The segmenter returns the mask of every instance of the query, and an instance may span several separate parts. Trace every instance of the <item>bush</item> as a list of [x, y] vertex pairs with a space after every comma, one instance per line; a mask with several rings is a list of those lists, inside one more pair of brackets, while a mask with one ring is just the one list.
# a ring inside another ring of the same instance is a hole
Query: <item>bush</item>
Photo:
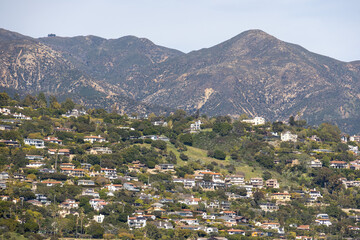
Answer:
[[221, 160], [225, 160], [226, 156], [226, 155], [223, 151], [219, 150], [215, 150], [214, 153], [214, 158]]
[[180, 157], [180, 159], [184, 161], [188, 161], [189, 157], [188, 159], [188, 156], [183, 153], [181, 153], [179, 157]]
[[153, 147], [157, 148], [161, 150], [165, 150], [167, 146], [166, 147], [166, 142], [161, 140], [156, 140], [152, 142], [151, 145]]

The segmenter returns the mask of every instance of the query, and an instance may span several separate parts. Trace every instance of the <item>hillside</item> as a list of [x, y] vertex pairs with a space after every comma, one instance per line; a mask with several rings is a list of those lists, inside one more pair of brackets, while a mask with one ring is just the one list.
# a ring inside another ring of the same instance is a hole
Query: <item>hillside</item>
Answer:
[[310, 52], [300, 46], [284, 42], [260, 30], [252, 30], [244, 32], [229, 40], [207, 49], [203, 49], [185, 54], [179, 51], [158, 46], [146, 39], [129, 36], [109, 40], [93, 36], [82, 36], [70, 38], [54, 37], [35, 39], [5, 30], [0, 30], [0, 57], [1, 85], [3, 89], [23, 91], [32, 93], [43, 91], [49, 94], [55, 94], [63, 98], [69, 96], [89, 107], [103, 107], [107, 109], [114, 107], [121, 112], [153, 112], [165, 114], [178, 107], [192, 113], [199, 109], [202, 114], [239, 116], [244, 113], [250, 116], [264, 116], [268, 121], [286, 120], [292, 115], [299, 115], [311, 124], [318, 124], [325, 121], [334, 122], [344, 131], [351, 133], [360, 133], [358, 119], [360, 67], [358, 61], [347, 63]]

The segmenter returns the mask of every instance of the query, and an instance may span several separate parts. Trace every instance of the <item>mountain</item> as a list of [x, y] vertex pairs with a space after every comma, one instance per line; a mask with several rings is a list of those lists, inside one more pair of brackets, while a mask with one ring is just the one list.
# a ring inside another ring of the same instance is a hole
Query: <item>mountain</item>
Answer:
[[179, 51], [159, 46], [146, 39], [129, 36], [110, 40], [92, 36], [82, 36], [69, 38], [59, 37], [50, 37], [35, 39], [5, 30], [0, 30], [0, 58], [1, 86], [9, 90], [25, 91], [32, 93], [43, 91], [49, 94], [55, 94], [61, 97], [70, 96], [90, 107], [103, 107], [110, 109], [114, 105], [122, 112], [153, 112], [165, 114], [177, 108], [181, 108], [191, 112], [198, 110], [202, 113], [210, 115], [231, 115], [235, 117], [245, 113], [250, 116], [262, 116], [271, 121], [288, 119], [292, 115], [299, 115], [313, 125], [326, 121], [337, 123], [342, 130], [352, 133], [360, 132], [359, 113], [360, 99], [360, 61], [346, 63], [310, 52], [300, 46], [282, 41], [260, 30], [249, 30], [215, 46], [186, 54]]

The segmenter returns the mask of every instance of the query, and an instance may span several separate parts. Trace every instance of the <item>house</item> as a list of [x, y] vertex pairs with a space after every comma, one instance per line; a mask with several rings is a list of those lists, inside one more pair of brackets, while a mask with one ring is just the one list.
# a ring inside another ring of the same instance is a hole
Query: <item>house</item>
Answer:
[[231, 235], [237, 234], [245, 236], [245, 231], [240, 229], [228, 229], [227, 232], [230, 236]]
[[86, 115], [86, 111], [84, 110], [72, 109], [70, 112], [70, 109], [67, 113], [66, 111], [66, 114], [62, 114], [63, 117], [69, 117], [67, 118], [74, 117], [76, 118], [83, 115]]
[[321, 168], [322, 166], [322, 162], [318, 159], [314, 159], [316, 160], [311, 160], [309, 164], [307, 165], [311, 168]]
[[353, 135], [355, 136], [350, 136], [349, 140], [355, 142], [360, 142], [360, 136]]
[[76, 184], [83, 186], [94, 186], [95, 184], [96, 183], [92, 180], [78, 180], [78, 183]]
[[310, 229], [310, 225], [301, 225], [297, 227], [297, 230], [309, 231]]
[[146, 219], [145, 217], [140, 215], [141, 216], [129, 217], [128, 215], [128, 219], [127, 222], [130, 229], [137, 228], [142, 228], [146, 226]]
[[99, 198], [99, 196], [100, 198], [99, 193], [95, 192], [94, 189], [90, 188], [89, 189], [85, 189], [82, 191], [82, 195], [85, 196], [91, 196], [95, 198]]
[[88, 154], [95, 154], [93, 155], [102, 154], [112, 154], [112, 150], [110, 148], [106, 147], [94, 147], [87, 151]]
[[126, 184], [125, 182], [123, 186], [125, 190], [137, 192], [140, 191], [136, 186], [132, 183], [127, 182]]
[[266, 187], [271, 188], [279, 188], [279, 185], [277, 179], [268, 179], [265, 183]]
[[0, 125], [0, 130], [5, 131], [11, 130], [13, 128], [11, 126], [7, 125]]
[[59, 138], [53, 137], [48, 137], [44, 139], [43, 138], [44, 142], [53, 143], [61, 145], [62, 144], [62, 140], [57, 139]]
[[261, 226], [261, 228], [269, 230], [279, 230], [280, 226], [280, 224], [278, 223], [271, 222], [269, 223], [263, 223]]
[[187, 219], [182, 219], [179, 221], [186, 223], [188, 225], [199, 225], [199, 220], [195, 218], [185, 218]]
[[261, 209], [262, 210], [266, 212], [271, 212], [279, 210], [279, 209], [278, 205], [274, 203], [269, 202], [267, 203], [263, 203], [259, 204], [259, 206]]
[[70, 168], [74, 169], [75, 167], [76, 166], [72, 163], [61, 163], [60, 166], [60, 168]]
[[155, 166], [155, 169], [162, 172], [173, 171], [174, 171], [174, 164], [159, 164]]
[[195, 173], [195, 180], [203, 180], [204, 176], [206, 175], [210, 176], [212, 182], [217, 183], [223, 183], [225, 182], [222, 178], [220, 173], [217, 173], [209, 171], [198, 171], [196, 172]]
[[185, 217], [193, 217], [193, 214], [191, 210], [189, 209], [184, 209], [181, 211], [176, 211], [170, 214], [180, 215], [178, 216]]
[[222, 216], [218, 218], [218, 219], [223, 221], [225, 226], [228, 227], [232, 227], [237, 225], [237, 222], [235, 218], [227, 216]]
[[278, 202], [284, 202], [291, 201], [291, 195], [289, 193], [285, 192], [283, 193], [273, 193], [271, 197], [271, 199], [276, 200]]
[[234, 218], [236, 216], [236, 212], [232, 211], [221, 211], [220, 214], [222, 214], [224, 216], [228, 216]]
[[93, 220], [98, 223], [103, 223], [105, 216], [101, 214], [99, 215], [94, 215]]
[[164, 120], [159, 120], [161, 121], [155, 121], [151, 123], [155, 126], [159, 126], [166, 127], [168, 126], [168, 123], [163, 121]]
[[281, 133], [281, 141], [290, 141], [295, 142], [297, 141], [297, 137], [299, 137], [295, 134], [293, 134], [289, 131], [284, 132], [286, 133]]
[[79, 203], [74, 200], [70, 199], [67, 199], [59, 205], [61, 209], [62, 208], [69, 209], [77, 208], [79, 207]]
[[185, 188], [191, 188], [196, 186], [196, 183], [194, 179], [190, 179], [176, 178], [178, 179], [174, 179], [173, 182], [174, 183], [181, 183], [183, 184]]
[[37, 148], [43, 148], [45, 147], [44, 142], [43, 140], [39, 139], [24, 139], [25, 146], [26, 145], [35, 146]]
[[108, 191], [112, 192], [117, 191], [121, 191], [119, 190], [123, 189], [123, 185], [119, 184], [108, 184], [107, 186], [106, 184], [106, 189], [107, 187]]
[[41, 173], [55, 173], [55, 170], [53, 169], [44, 168], [39, 170]]
[[202, 216], [202, 220], [203, 219], [215, 220], [216, 218], [217, 217], [213, 214], [208, 215], [206, 212], [203, 212]]
[[201, 202], [201, 198], [194, 198], [193, 196], [190, 198], [186, 198], [182, 200], [179, 200], [179, 202], [187, 205], [193, 205], [191, 206], [197, 205]]
[[103, 174], [105, 174], [105, 177], [111, 179], [117, 179], [117, 173], [116, 169], [103, 168], [102, 167], [100, 172]]
[[2, 180], [0, 180], [0, 189], [6, 189], [6, 181]]
[[244, 175], [233, 175], [229, 176], [226, 176], [225, 178], [225, 182], [228, 183], [232, 184], [233, 185], [243, 185], [245, 184]]
[[85, 176], [85, 172], [84, 169], [80, 169], [66, 168], [61, 168], [61, 172], [69, 176], [76, 177], [83, 177]]
[[28, 162], [30, 163], [25, 166], [28, 168], [39, 168], [45, 165], [45, 163], [41, 162]]
[[64, 184], [60, 181], [58, 181], [47, 179], [49, 180], [44, 180], [40, 182], [47, 185], [46, 186], [50, 187], [54, 186], [58, 184], [62, 184], [60, 185]]
[[40, 155], [27, 155], [24, 157], [28, 160], [33, 161], [43, 161], [44, 159], [44, 157]]
[[252, 119], [246, 119], [242, 120], [242, 122], [251, 124], [257, 126], [257, 125], [261, 125], [265, 124], [265, 119], [262, 117], [255, 117]]
[[331, 161], [330, 163], [330, 167], [332, 168], [341, 169], [345, 169], [349, 168], [349, 166], [347, 162], [343, 161]]
[[105, 200], [101, 199], [91, 199], [89, 202], [92, 208], [97, 211], [102, 209], [104, 206], [108, 204]]
[[309, 197], [312, 199], [317, 200], [317, 198], [322, 198], [322, 196], [320, 192], [321, 191], [318, 191], [314, 189], [315, 190], [310, 190], [309, 193]]
[[7, 147], [19, 147], [21, 146], [19, 142], [18, 141], [10, 140], [2, 140], [4, 139], [0, 140], [0, 145], [1, 143], [3, 144]]
[[26, 120], [31, 120], [31, 117], [29, 117], [21, 113], [15, 113], [11, 116], [15, 117], [15, 119]]
[[194, 124], [193, 122], [190, 126], [190, 133], [194, 133], [199, 131], [201, 130], [201, 126], [202, 122], [199, 120], [197, 120], [197, 122], [196, 120]]
[[70, 154], [70, 150], [68, 149], [48, 149], [48, 153], [51, 155], [59, 154], [57, 155], [61, 156], [59, 155], [65, 156], [69, 156]]
[[86, 136], [84, 137], [84, 141], [87, 141], [91, 143], [97, 142], [102, 143], [102, 142], [106, 142], [106, 139], [102, 137], [99, 135], [97, 136]]
[[92, 165], [93, 164], [87, 163], [81, 163], [80, 166], [81, 164], [81, 168], [82, 168], [89, 171], [91, 169]]
[[263, 179], [261, 178], [251, 178], [250, 180], [250, 184], [255, 188], [262, 188], [263, 186]]
[[1, 172], [0, 175], [0, 180], [8, 180], [10, 177], [8, 173], [6, 172]]
[[162, 229], [172, 229], [174, 228], [172, 224], [169, 222], [159, 221], [157, 221], [153, 223], [157, 228]]
[[318, 225], [326, 225], [328, 227], [332, 225], [331, 221], [327, 218], [319, 218], [315, 220], [315, 223]]

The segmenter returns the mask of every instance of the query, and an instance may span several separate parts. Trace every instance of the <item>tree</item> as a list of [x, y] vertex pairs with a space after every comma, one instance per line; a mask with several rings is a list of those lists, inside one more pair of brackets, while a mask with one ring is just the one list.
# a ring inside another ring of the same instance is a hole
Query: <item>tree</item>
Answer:
[[215, 150], [214, 153], [214, 158], [221, 160], [225, 160], [226, 156], [225, 152], [224, 152], [220, 150]]
[[329, 123], [322, 123], [317, 130], [319, 138], [325, 141], [336, 142], [340, 142], [341, 134], [340, 136], [341, 132], [340, 129], [336, 126]]
[[272, 174], [270, 172], [266, 171], [264, 172], [263, 173], [262, 177], [265, 181], [272, 178]]
[[153, 147], [157, 148], [161, 150], [165, 150], [167, 146], [166, 142], [161, 140], [156, 140], [152, 142], [151, 145]]
[[160, 231], [155, 225], [151, 223], [147, 223], [146, 227], [145, 228], [145, 232], [147, 237], [151, 239], [161, 239], [162, 235]]
[[86, 232], [92, 236], [94, 238], [102, 238], [105, 231], [103, 227], [102, 228], [101, 224], [93, 222], [93, 223], [89, 224], [91, 225], [86, 229]]
[[180, 156], [179, 156], [181, 160], [186, 161], [188, 161], [189, 157], [188, 159], [188, 156], [183, 153], [180, 153]]
[[179, 141], [186, 145], [192, 146], [193, 142], [193, 139], [191, 134], [189, 133], [185, 133], [187, 134], [181, 134], [179, 137]]
[[66, 101], [61, 104], [62, 109], [63, 108], [67, 111], [71, 111], [73, 108], [74, 110], [75, 104], [70, 98], [67, 98]]
[[50, 108], [55, 109], [60, 109], [61, 107], [61, 106], [57, 100], [55, 96], [51, 95], [50, 98]]
[[221, 136], [225, 136], [229, 134], [232, 129], [232, 125], [230, 123], [226, 122], [218, 122], [214, 123], [213, 127], [213, 131], [220, 134]]
[[0, 106], [7, 106], [9, 104], [10, 98], [6, 92], [2, 92], [1, 94], [0, 92]]
[[43, 108], [47, 107], [47, 102], [45, 94], [42, 92], [40, 92], [37, 97], [38, 105], [38, 107]]

